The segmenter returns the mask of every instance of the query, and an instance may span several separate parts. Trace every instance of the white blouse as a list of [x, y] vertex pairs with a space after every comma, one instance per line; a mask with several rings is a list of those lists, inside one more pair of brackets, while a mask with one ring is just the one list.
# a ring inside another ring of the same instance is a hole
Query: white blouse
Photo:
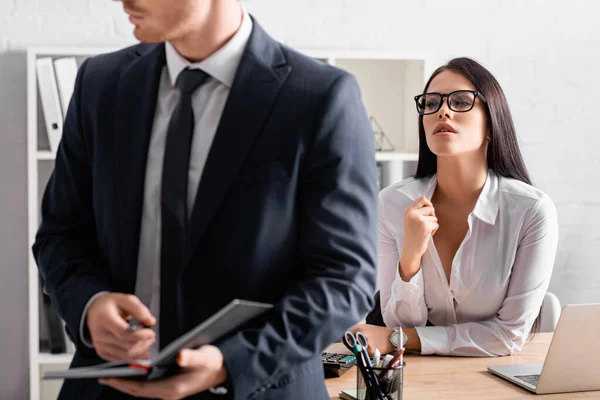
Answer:
[[[381, 306], [384, 322], [389, 327], [415, 327], [421, 342], [421, 353], [462, 356], [495, 356], [511, 354], [522, 349], [532, 325], [538, 314], [551, 277], [558, 241], [558, 226], [555, 206], [550, 198], [539, 190], [520, 181], [499, 176], [490, 170], [485, 184], [474, 208], [468, 218], [469, 229], [453, 260], [449, 284], [432, 238], [421, 260], [421, 270], [407, 283], [399, 277], [398, 265], [404, 234], [404, 210], [415, 200], [422, 195], [430, 199], [436, 187], [436, 176], [420, 179], [409, 178], [386, 188], [379, 195], [379, 278]], [[435, 326], [425, 326], [428, 320]]]

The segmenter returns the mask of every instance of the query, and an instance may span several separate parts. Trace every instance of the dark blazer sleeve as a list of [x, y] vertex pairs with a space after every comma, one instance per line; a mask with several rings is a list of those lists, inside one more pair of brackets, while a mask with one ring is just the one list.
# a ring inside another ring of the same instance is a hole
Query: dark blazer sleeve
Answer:
[[299, 264], [304, 271], [303, 279], [280, 300], [262, 328], [242, 331], [218, 344], [223, 354], [236, 398], [248, 398], [275, 385], [280, 375], [312, 358], [329, 344], [340, 339], [346, 329], [359, 321], [371, 309], [375, 283], [377, 228], [377, 187], [375, 154], [373, 135], [361, 98], [356, 80], [350, 74], [343, 74], [336, 79], [329, 90], [299, 179], [297, 212]]
[[107, 264], [102, 261], [97, 242], [92, 200], [92, 186], [91, 147], [84, 134], [82, 120], [82, 83], [87, 61], [79, 69], [72, 98], [65, 121], [61, 140], [56, 157], [55, 167], [44, 193], [41, 209], [41, 222], [33, 247], [33, 253], [43, 278], [45, 289], [49, 293], [53, 306], [66, 322], [69, 335], [75, 342], [79, 350], [83, 349], [78, 332], [80, 321], [85, 304], [92, 296], [100, 291], [110, 291], [108, 280]]

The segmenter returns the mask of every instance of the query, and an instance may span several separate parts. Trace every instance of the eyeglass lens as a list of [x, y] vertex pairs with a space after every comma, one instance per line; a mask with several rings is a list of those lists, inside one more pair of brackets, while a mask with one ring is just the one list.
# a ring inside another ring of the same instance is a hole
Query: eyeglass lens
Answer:
[[[453, 111], [458, 112], [465, 112], [470, 110], [473, 106], [475, 99], [475, 94], [468, 91], [457, 91], [450, 94], [447, 98], [449, 108]], [[427, 93], [420, 96], [417, 100], [417, 107], [420, 114], [429, 114], [437, 112], [442, 106], [443, 97], [441, 94], [433, 93]]]

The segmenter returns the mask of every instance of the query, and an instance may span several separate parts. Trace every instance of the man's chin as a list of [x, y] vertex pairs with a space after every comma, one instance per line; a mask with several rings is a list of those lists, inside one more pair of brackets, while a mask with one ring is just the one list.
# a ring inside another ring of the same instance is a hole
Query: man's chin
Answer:
[[162, 35], [153, 34], [153, 33], [141, 30], [137, 27], [136, 26], [133, 33], [136, 39], [140, 42], [145, 44], [149, 44], [163, 42], [165, 41], [162, 36]]

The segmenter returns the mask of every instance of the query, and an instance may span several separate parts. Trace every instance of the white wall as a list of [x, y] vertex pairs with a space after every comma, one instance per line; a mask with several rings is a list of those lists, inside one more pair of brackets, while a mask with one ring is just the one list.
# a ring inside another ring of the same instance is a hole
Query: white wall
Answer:
[[[600, 32], [597, 28], [600, 2], [592, 0], [454, 0], [246, 0], [245, 5], [274, 37], [294, 47], [320, 49], [396, 50], [430, 52], [436, 66], [455, 56], [472, 56], [490, 69], [503, 85], [513, 112], [526, 160], [537, 186], [551, 195], [558, 208], [561, 229], [559, 251], [551, 287], [563, 303], [600, 302], [600, 172], [600, 138], [597, 106], [600, 99]], [[121, 4], [106, 0], [0, 0], [0, 183], [3, 189], [0, 202], [0, 400], [24, 399], [27, 395], [27, 283], [26, 187], [25, 48], [30, 45], [96, 44], [100, 45], [132, 43], [131, 29], [121, 10]]]

